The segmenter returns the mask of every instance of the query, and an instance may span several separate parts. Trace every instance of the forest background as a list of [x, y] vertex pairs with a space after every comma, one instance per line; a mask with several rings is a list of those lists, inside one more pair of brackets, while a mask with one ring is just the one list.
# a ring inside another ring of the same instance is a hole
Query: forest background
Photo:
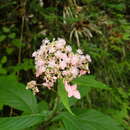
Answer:
[[[32, 118], [36, 115], [26, 115], [30, 112], [21, 104], [30, 103], [31, 110], [35, 113], [34, 96], [31, 92], [23, 89], [17, 91], [17, 86], [23, 85], [25, 87], [28, 81], [35, 79], [35, 72], [34, 61], [31, 54], [40, 47], [42, 39], [47, 38], [51, 40], [54, 38], [64, 38], [68, 44], [72, 46], [74, 50], [78, 48], [82, 49], [84, 53], [86, 53], [90, 55], [92, 59], [90, 66], [90, 73], [87, 77], [86, 82], [83, 86], [85, 86], [81, 93], [83, 96], [81, 100], [76, 100], [70, 101], [71, 108], [94, 109], [103, 113], [108, 116], [121, 125], [123, 129], [130, 130], [130, 1], [128, 0], [54, 0], [0, 0], [0, 117], [0, 130], [19, 129], [37, 130], [40, 125], [43, 129], [43, 126], [38, 124], [41, 120], [39, 116]], [[46, 115], [50, 109], [51, 110], [54, 103], [55, 94], [46, 89], [35, 96], [38, 102], [39, 110]], [[60, 120], [55, 119], [50, 123], [44, 123], [44, 129], [51, 130], [65, 130], [63, 129], [72, 130], [77, 129], [72, 126], [68, 126], [73, 122], [69, 123], [65, 119]], [[104, 128], [97, 128], [97, 130], [107, 130], [106, 125], [104, 122]], [[93, 116], [96, 120], [96, 112], [93, 110]], [[59, 106], [62, 112], [64, 110], [63, 106]], [[87, 128], [81, 128], [81, 130], [87, 130]], [[111, 126], [112, 130], [117, 130], [112, 127]], [[19, 117], [12, 118], [17, 115]], [[20, 116], [24, 116], [21, 119]], [[91, 127], [90, 130], [94, 130]], [[10, 118], [3, 118], [8, 117]]]

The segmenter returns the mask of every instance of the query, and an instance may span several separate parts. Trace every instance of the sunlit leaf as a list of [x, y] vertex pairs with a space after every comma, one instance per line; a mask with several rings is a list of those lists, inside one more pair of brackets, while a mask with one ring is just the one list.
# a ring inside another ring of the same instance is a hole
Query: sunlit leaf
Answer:
[[62, 113], [59, 117], [60, 120], [61, 118], [63, 122], [66, 129], [67, 130], [123, 130], [123, 129], [118, 123], [108, 116], [103, 114], [104, 113], [99, 112], [95, 110], [84, 110], [86, 111], [81, 111], [81, 113], [77, 115], [79, 116], [74, 116], [66, 112]]
[[44, 119], [43, 115], [37, 114], [33, 114], [31, 115], [22, 116], [12, 117], [6, 117], [0, 118], [0, 130], [18, 130], [33, 126], [39, 123], [41, 123]]
[[35, 96], [33, 95], [31, 91], [27, 90], [26, 90], [24, 85], [20, 83], [18, 83], [14, 76], [1, 76], [0, 79], [0, 100], [1, 104], [9, 105], [10, 106], [20, 110], [24, 111], [28, 113], [36, 113], [38, 111], [37, 108], [37, 104]]
[[109, 90], [110, 88], [106, 85], [100, 81], [97, 81], [94, 76], [83, 76], [79, 77], [72, 81], [73, 84], [77, 84], [79, 91], [80, 89], [81, 95], [82, 96], [87, 95], [85, 94], [89, 92], [91, 88], [95, 88], [100, 89]]

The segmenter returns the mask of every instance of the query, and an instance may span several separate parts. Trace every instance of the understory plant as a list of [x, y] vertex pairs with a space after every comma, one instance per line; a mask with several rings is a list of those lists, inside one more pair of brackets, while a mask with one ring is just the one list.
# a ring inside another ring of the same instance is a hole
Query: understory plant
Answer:
[[62, 0], [1, 0], [0, 3], [0, 130], [17, 130], [21, 129], [34, 130], [40, 129], [51, 130], [81, 130], [91, 130], [95, 129], [100, 130], [119, 130], [121, 129], [130, 130], [130, 76], [130, 4], [129, 0]]
[[[1, 104], [8, 105], [21, 111], [21, 115], [13, 117], [0, 117], [0, 130], [19, 129], [33, 129], [37, 130], [44, 129], [49, 130], [53, 129], [55, 130], [59, 129], [70, 130], [96, 130], [94, 129], [103, 130], [124, 130], [119, 123], [115, 121], [110, 117], [96, 110], [87, 108], [83, 108], [79, 105], [76, 105], [77, 99], [83, 98], [92, 88], [99, 89], [107, 91], [110, 91], [110, 88], [104, 84], [100, 82], [95, 80], [94, 76], [86, 75], [90, 73], [89, 66], [89, 62], [91, 62], [91, 58], [88, 54], [84, 54], [82, 50], [79, 49], [74, 52], [69, 44], [68, 46], [66, 42], [63, 38], [59, 38], [50, 42], [48, 39], [42, 40], [42, 44], [39, 49], [32, 54], [33, 57], [35, 57], [35, 65], [37, 81], [35, 80], [28, 82], [26, 87], [22, 84], [17, 82], [16, 77], [12, 75], [10, 76], [1, 76], [0, 81], [0, 87], [1, 89], [0, 94], [0, 98]], [[42, 92], [42, 95], [48, 97], [48, 102], [43, 98], [40, 102], [36, 99], [36, 95]], [[48, 88], [50, 92], [46, 93], [44, 92]], [[15, 113], [14, 109], [11, 110]], [[33, 92], [27, 89], [31, 89]]]

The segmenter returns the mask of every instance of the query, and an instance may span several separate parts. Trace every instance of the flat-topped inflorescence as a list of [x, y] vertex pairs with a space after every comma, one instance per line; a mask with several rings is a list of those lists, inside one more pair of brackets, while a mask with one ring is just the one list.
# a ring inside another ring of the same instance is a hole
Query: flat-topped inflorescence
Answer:
[[[75, 98], [80, 99], [80, 94], [78, 90], [76, 85], [70, 85], [70, 82], [75, 78], [79, 76], [84, 75], [87, 73], [90, 73], [88, 65], [88, 63], [92, 61], [91, 60], [90, 56], [88, 54], [84, 55], [82, 51], [79, 48], [76, 53], [73, 52], [71, 47], [70, 45], [66, 45], [66, 41], [64, 39], [58, 38], [57, 40], [53, 40], [51, 43], [48, 39], [43, 40], [42, 43], [42, 44], [39, 49], [32, 54], [32, 55], [35, 59], [36, 77], [42, 77], [43, 81], [42, 86], [44, 86], [50, 89], [53, 87], [57, 79], [58, 79], [62, 78], [64, 82], [65, 88], [65, 89], [68, 93], [68, 97], [74, 96]], [[31, 89], [35, 92], [33, 93], [39, 92], [35, 82], [35, 84], [31, 80], [31, 87], [29, 83], [28, 82], [27, 89]]]

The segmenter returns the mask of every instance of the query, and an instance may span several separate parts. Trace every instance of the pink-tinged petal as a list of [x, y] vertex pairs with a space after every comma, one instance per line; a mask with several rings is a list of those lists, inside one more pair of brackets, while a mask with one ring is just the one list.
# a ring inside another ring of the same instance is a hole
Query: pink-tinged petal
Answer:
[[62, 74], [63, 75], [65, 76], [70, 75], [70, 72], [68, 71], [63, 71]]
[[69, 44], [67, 47], [66, 45], [66, 50], [67, 52], [71, 52], [72, 50], [71, 46]]
[[61, 57], [64, 61], [65, 60], [68, 58], [67, 55], [68, 54], [62, 53]]
[[48, 66], [53, 68], [54, 67], [56, 66], [55, 61], [53, 60], [48, 62]]
[[51, 77], [55, 80], [58, 78], [55, 76]]
[[57, 50], [53, 47], [49, 48], [49, 53], [53, 53]]
[[79, 72], [79, 71], [76, 67], [74, 67], [70, 69], [70, 71], [75, 78], [78, 74]]
[[86, 58], [90, 63], [92, 61], [90, 56], [87, 54], [86, 57]]
[[71, 89], [69, 85], [67, 86], [65, 86], [65, 90], [69, 93], [70, 90], [71, 92]]
[[42, 66], [46, 63], [42, 60], [38, 60], [37, 62], [37, 66]]
[[62, 75], [66, 76], [67, 75], [67, 71], [63, 71], [62, 74]]
[[56, 42], [56, 47], [57, 49], [61, 49], [65, 47], [63, 46], [67, 43], [66, 42], [64, 39], [58, 38], [58, 40]]
[[50, 41], [46, 38], [47, 39], [43, 39], [42, 42], [43, 46], [45, 44], [48, 44]]
[[37, 52], [35, 52], [37, 51], [33, 52], [32, 57], [36, 57], [37, 56]]
[[76, 90], [73, 92], [73, 96], [78, 99], [82, 98], [81, 97], [80, 94], [78, 90]]
[[65, 89], [67, 92], [68, 93], [68, 97], [72, 97], [73, 96], [78, 99], [80, 99], [80, 94], [78, 90], [77, 89], [77, 85], [70, 85], [66, 82], [64, 82], [65, 88]]
[[57, 38], [59, 39], [55, 42], [57, 43], [65, 45], [66, 43], [67, 42], [63, 39], [61, 38]]
[[66, 67], [66, 63], [63, 61], [61, 61], [59, 65], [60, 68], [63, 69]]
[[80, 59], [81, 64], [82, 62], [86, 62], [86, 58], [83, 54], [82, 56], [81, 54]]
[[73, 91], [69, 91], [68, 93], [68, 97], [72, 97], [73, 95]]
[[58, 58], [62, 58], [62, 52], [61, 51], [57, 51], [55, 54], [56, 57]]
[[37, 70], [36, 73], [36, 77], [38, 77], [43, 73], [39, 70]]
[[43, 66], [36, 68], [36, 77], [39, 77], [44, 71], [45, 73], [46, 68]]
[[87, 71], [83, 70], [80, 70], [80, 75], [82, 75], [86, 74]]
[[70, 63], [71, 60], [70, 59], [67, 55], [68, 54], [62, 53], [61, 58], [65, 63]]
[[78, 64], [79, 62], [79, 57], [76, 55], [75, 55], [71, 57], [71, 64], [74, 65]]
[[71, 88], [69, 84], [65, 81], [64, 83], [65, 87], [65, 89], [67, 92], [71, 91]]
[[78, 48], [77, 53], [82, 54], [83, 54], [82, 50], [80, 48], [79, 50]]
[[77, 89], [77, 85], [75, 84], [76, 85], [72, 85], [70, 86], [72, 91], [78, 90]]
[[48, 83], [46, 82], [42, 84], [44, 86], [48, 88], [49, 89], [51, 89], [52, 86]]

